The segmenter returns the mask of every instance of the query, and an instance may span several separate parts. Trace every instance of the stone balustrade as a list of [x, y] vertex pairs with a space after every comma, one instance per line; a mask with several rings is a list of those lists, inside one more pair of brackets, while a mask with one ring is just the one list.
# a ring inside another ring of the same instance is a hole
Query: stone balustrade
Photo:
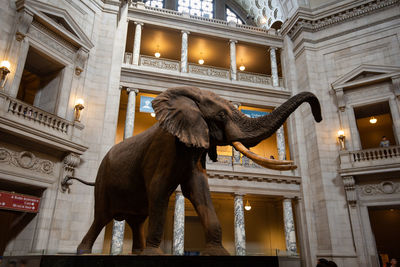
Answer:
[[370, 167], [376, 169], [389, 168], [399, 165], [400, 168], [400, 146], [391, 146], [389, 147], [381, 147], [369, 149], [360, 150], [356, 151], [340, 151], [340, 161], [341, 169], [343, 170], [355, 168], [355, 169], [366, 168]]
[[400, 146], [391, 146], [389, 147], [381, 147], [372, 149], [368, 149], [357, 151], [350, 152], [351, 157], [352, 161], [357, 162], [376, 160], [384, 160], [390, 158], [399, 158], [400, 160]]
[[228, 69], [219, 68], [210, 66], [194, 64], [189, 64], [189, 73], [200, 75], [225, 79], [229, 79], [230, 77], [230, 73]]
[[175, 60], [167, 59], [141, 55], [140, 57], [139, 64], [142, 66], [151, 67], [165, 70], [176, 71], [180, 71], [180, 62]]
[[22, 101], [9, 96], [3, 92], [0, 92], [0, 127], [12, 134], [20, 136], [25, 136], [29, 139], [36, 142], [49, 145], [62, 151], [71, 152], [78, 154], [82, 154], [87, 148], [81, 144], [81, 136], [84, 125], [79, 122], [70, 121], [31, 105]]
[[213, 162], [208, 156], [207, 159], [207, 164], [216, 165], [234, 166], [232, 165], [240, 166], [250, 168], [262, 168], [262, 167], [255, 163], [250, 159], [245, 156], [241, 155], [240, 158], [236, 158], [232, 156], [222, 155], [218, 155], [217, 160], [217, 162]]
[[19, 100], [7, 97], [6, 104], [6, 112], [13, 115], [26, 120], [33, 121], [40, 125], [44, 127], [49, 127], [63, 134], [68, 135], [73, 123], [64, 119], [35, 107], [28, 104]]
[[248, 72], [239, 72], [237, 75], [237, 80], [240, 81], [253, 83], [260, 84], [268, 85], [272, 85], [272, 78], [270, 75], [266, 75]]

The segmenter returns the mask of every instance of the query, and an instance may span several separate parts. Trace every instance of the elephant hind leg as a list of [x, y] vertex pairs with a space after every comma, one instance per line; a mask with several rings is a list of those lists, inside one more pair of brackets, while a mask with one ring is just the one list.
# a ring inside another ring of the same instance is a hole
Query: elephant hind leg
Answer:
[[146, 243], [144, 231], [144, 223], [147, 217], [148, 216], [140, 215], [128, 215], [126, 219], [128, 223], [132, 230], [132, 236], [133, 234], [132, 241], [133, 241], [132, 246], [132, 254], [140, 254], [143, 252]]
[[79, 245], [77, 249], [77, 254], [84, 254], [91, 253], [93, 244], [101, 231], [106, 224], [111, 221], [112, 217], [110, 216], [105, 216], [101, 212], [102, 216], [97, 216], [100, 214], [95, 214], [95, 217], [93, 222], [87, 233]]

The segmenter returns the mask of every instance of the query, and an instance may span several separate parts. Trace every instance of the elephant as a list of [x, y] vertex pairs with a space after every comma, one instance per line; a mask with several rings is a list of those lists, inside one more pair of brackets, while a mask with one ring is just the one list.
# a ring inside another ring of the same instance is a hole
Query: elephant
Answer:
[[[292, 112], [304, 102], [309, 102], [315, 121], [322, 121], [320, 104], [316, 96], [309, 92], [302, 92], [292, 97], [269, 114], [258, 118], [249, 118], [235, 108], [233, 104], [212, 92], [193, 87], [176, 87], [165, 90], [152, 101], [157, 121], [154, 125], [142, 133], [126, 139], [112, 147], [101, 162], [95, 182], [95, 202], [93, 223], [76, 250], [78, 254], [91, 253], [93, 244], [103, 227], [113, 219], [126, 221], [132, 229], [133, 235], [132, 253], [146, 255], [158, 255], [163, 253], [160, 247], [169, 199], [179, 184], [183, 194], [193, 205], [201, 221], [206, 237], [206, 247], [201, 255], [229, 255], [222, 243], [222, 230], [211, 200], [206, 169], [206, 154], [213, 162], [217, 160], [217, 146], [231, 145], [258, 164], [268, 168], [280, 170], [292, 170], [296, 168], [292, 161], [267, 159], [252, 153], [249, 149], [270, 136], [281, 126]], [[146, 238], [144, 232], [144, 222], [148, 218], [148, 232]]]

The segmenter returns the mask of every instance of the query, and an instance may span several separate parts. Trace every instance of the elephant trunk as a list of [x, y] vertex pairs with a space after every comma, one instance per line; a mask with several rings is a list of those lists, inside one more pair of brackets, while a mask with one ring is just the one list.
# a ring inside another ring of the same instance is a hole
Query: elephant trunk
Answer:
[[264, 116], [256, 118], [247, 118], [244, 114], [237, 110], [233, 111], [239, 130], [233, 141], [238, 141], [242, 143], [247, 147], [251, 147], [256, 145], [263, 140], [271, 136], [274, 132], [280, 128], [291, 113], [304, 102], [308, 102], [310, 104], [314, 118], [318, 123], [322, 120], [320, 104], [316, 96], [309, 92], [302, 92], [292, 97], [272, 112]]

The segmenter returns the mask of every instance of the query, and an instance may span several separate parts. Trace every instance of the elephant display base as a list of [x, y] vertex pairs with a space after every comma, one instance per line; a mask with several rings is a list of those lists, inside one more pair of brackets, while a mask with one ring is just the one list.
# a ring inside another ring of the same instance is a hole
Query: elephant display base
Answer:
[[[37, 255], [33, 256], [4, 256], [3, 261], [5, 267], [12, 261], [19, 263], [23, 261], [30, 267], [76, 267], [80, 266], [89, 267], [109, 267], [116, 266], [120, 267], [137, 266], [141, 267], [148, 266], [167, 267], [171, 266], [178, 267], [196, 266], [241, 267], [256, 267], [260, 266], [267, 267], [276, 267], [280, 266], [279, 262], [285, 261], [285, 257], [269, 256], [181, 256], [158, 256], [114, 255]], [[292, 258], [289, 259], [291, 264], [286, 266], [300, 266], [300, 259]]]

